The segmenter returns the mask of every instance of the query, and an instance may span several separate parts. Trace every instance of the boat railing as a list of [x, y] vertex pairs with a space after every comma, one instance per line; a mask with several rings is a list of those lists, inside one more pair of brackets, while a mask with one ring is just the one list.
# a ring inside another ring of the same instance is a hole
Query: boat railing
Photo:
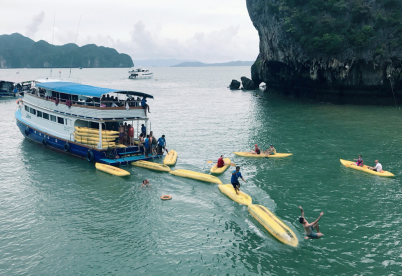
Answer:
[[[70, 106], [74, 105], [83, 106], [88, 106], [97, 107], [104, 108], [102, 107], [120, 108], [125, 107], [127, 103], [129, 107], [140, 107], [141, 105], [141, 101], [139, 100], [119, 100], [115, 101], [111, 100], [99, 101], [101, 102], [91, 100], [87, 101], [81, 100], [76, 100], [60, 99], [55, 97], [47, 96], [41, 93], [35, 93], [29, 92], [29, 94], [48, 101], [57, 102], [57, 104], [64, 104]], [[112, 106], [114, 102], [115, 106]]]

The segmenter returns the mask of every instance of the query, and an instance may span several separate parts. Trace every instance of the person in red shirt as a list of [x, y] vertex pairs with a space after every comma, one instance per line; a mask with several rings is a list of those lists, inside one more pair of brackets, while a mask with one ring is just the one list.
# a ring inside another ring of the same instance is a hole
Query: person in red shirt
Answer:
[[261, 152], [261, 151], [257, 144], [255, 144], [255, 149], [251, 151], [251, 153], [256, 154], [260, 154]]
[[225, 164], [223, 159], [223, 155], [222, 154], [218, 160], [217, 165], [218, 168], [224, 167]]

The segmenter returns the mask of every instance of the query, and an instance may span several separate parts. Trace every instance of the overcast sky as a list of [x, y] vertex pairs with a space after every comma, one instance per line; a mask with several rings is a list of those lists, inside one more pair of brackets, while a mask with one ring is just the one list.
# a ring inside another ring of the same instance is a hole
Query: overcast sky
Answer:
[[258, 54], [259, 44], [258, 34], [251, 22], [247, 10], [245, 0], [115, 0], [79, 0], [37, 0], [1, 0], [1, 6], [0, 29], [2, 34], [20, 33], [36, 41], [43, 40], [58, 45], [76, 42], [79, 46], [90, 44], [115, 48], [118, 52], [127, 53], [135, 60], [177, 58], [175, 59], [197, 60], [203, 62], [223, 62], [237, 60], [255, 60]]

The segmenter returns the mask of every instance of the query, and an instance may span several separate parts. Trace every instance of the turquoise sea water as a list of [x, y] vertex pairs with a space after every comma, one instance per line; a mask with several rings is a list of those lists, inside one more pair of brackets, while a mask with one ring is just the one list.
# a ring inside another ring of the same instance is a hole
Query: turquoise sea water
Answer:
[[[125, 167], [132, 175], [127, 178], [121, 178], [97, 171], [92, 163], [53, 151], [25, 139], [15, 125], [14, 114], [16, 106], [14, 98], [0, 98], [0, 275], [7, 275], [298, 275], [398, 275], [402, 269], [401, 228], [401, 143], [402, 110], [390, 107], [335, 105], [294, 100], [266, 93], [262, 99], [255, 97], [253, 92], [231, 91], [226, 88], [232, 79], [251, 75], [248, 67], [212, 67], [208, 68], [151, 68], [156, 78], [148, 80], [127, 80], [127, 69], [73, 69], [73, 76], [81, 79], [83, 84], [139, 91], [154, 95], [155, 99], [150, 101], [152, 130], [156, 136], [166, 135], [168, 149], [176, 149], [179, 157], [174, 169], [185, 169], [208, 173], [211, 165], [206, 161], [216, 161], [220, 154], [228, 156], [237, 164], [248, 183], [242, 183], [241, 189], [253, 198], [253, 203], [264, 205], [290, 226], [299, 238], [299, 247], [293, 248], [277, 241], [249, 215], [247, 209], [223, 195], [215, 185], [130, 166]], [[366, 164], [372, 164], [378, 158], [384, 169], [395, 173], [395, 178], [382, 178], [343, 167], [338, 159], [355, 159], [361, 153]], [[252, 159], [233, 156], [232, 151], [250, 151], [256, 143], [265, 150], [272, 142], [279, 152], [293, 152], [293, 157], [281, 159]], [[297, 220], [300, 215], [299, 205], [304, 207], [308, 221], [312, 221], [323, 211], [320, 227], [325, 236], [318, 240], [304, 240], [304, 232]], [[48, 69], [0, 70], [1, 78], [26, 80], [50, 74]], [[53, 69], [53, 75], [67, 75], [70, 69]], [[230, 170], [219, 177], [225, 183], [230, 183]], [[150, 179], [151, 187], [140, 188], [143, 178]], [[166, 194], [173, 196], [171, 201], [161, 201], [160, 196]]]

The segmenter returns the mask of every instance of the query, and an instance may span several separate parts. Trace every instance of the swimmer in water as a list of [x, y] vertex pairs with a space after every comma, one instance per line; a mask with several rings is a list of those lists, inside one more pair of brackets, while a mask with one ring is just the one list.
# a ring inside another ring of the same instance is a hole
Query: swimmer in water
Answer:
[[[325, 213], [321, 212], [319, 216], [314, 222], [310, 223], [305, 219], [304, 215], [304, 211], [302, 207], [300, 205], [299, 207], [301, 211], [302, 215], [299, 219], [299, 222], [303, 225], [306, 235], [305, 239], [317, 239], [323, 236], [325, 234], [323, 234], [319, 231], [319, 227], [318, 222], [323, 215]], [[316, 229], [317, 233], [313, 232], [314, 228]]]

